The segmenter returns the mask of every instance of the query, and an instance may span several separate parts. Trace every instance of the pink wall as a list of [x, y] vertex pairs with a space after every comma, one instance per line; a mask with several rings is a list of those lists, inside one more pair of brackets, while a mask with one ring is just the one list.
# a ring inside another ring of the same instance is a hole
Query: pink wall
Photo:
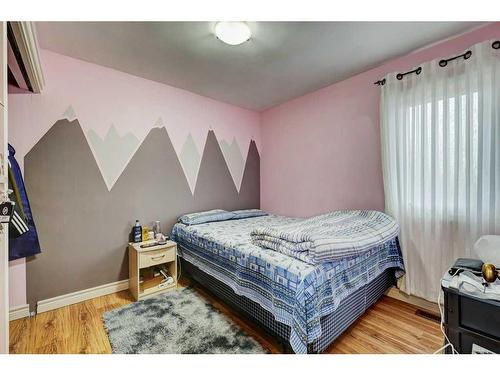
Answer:
[[379, 114], [380, 89], [372, 83], [391, 72], [405, 71], [425, 61], [454, 54], [480, 41], [500, 37], [500, 23], [496, 22], [457, 37], [441, 42], [388, 62], [378, 67], [268, 110], [262, 114], [261, 123], [262, 152], [261, 157], [261, 206], [264, 210], [291, 216], [307, 216], [343, 208], [384, 209], [384, 197], [381, 164]]
[[16, 94], [9, 92], [9, 140], [15, 143], [16, 155], [22, 168], [22, 158], [50, 128], [59, 119], [68, 117], [66, 113], [70, 107], [86, 134], [90, 130], [94, 131], [100, 138], [104, 138], [112, 125], [120, 135], [132, 134], [141, 142], [153, 127], [163, 126], [167, 129], [175, 150], [179, 154], [190, 133], [199, 152], [203, 151], [207, 134], [210, 129], [214, 130], [219, 141], [230, 142], [234, 139], [238, 142], [245, 162], [251, 138], [255, 141], [259, 150], [261, 145], [260, 136], [260, 117], [259, 113], [224, 103], [177, 88], [135, 76], [112, 69], [62, 55], [46, 50], [40, 51], [46, 84], [41, 95]]

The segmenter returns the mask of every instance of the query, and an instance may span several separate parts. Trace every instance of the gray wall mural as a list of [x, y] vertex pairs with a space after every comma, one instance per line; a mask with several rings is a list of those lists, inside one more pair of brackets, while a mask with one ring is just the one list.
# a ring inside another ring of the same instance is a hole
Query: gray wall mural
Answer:
[[260, 207], [260, 159], [255, 143], [251, 142], [243, 174], [240, 193], [236, 188], [213, 130], [208, 133], [194, 193], [193, 195], [165, 127], [151, 130], [109, 192], [78, 121], [59, 120], [31, 150], [25, 157], [24, 168], [25, 181], [39, 235], [43, 253], [27, 260], [27, 298], [32, 310], [37, 301], [85, 289], [128, 278], [127, 246], [130, 229], [136, 218], [146, 225], [155, 220], [161, 220], [163, 232], [168, 233], [179, 216], [188, 212], [219, 208], [231, 210]]

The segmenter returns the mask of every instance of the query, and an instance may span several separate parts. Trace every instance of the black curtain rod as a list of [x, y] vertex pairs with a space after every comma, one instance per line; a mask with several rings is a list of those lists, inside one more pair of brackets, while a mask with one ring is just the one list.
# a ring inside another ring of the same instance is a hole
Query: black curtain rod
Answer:
[[464, 61], [465, 60], [469, 59], [472, 55], [472, 51], [469, 50], [464, 53], [448, 59], [443, 59], [439, 61], [439, 66], [442, 67], [446, 67], [448, 63], [449, 62], [457, 59], [463, 57]]
[[[448, 62], [457, 59], [461, 57], [465, 60], [469, 59], [472, 55], [472, 51], [469, 50], [464, 53], [448, 59], [443, 59], [438, 62], [439, 66], [443, 67], [447, 66]], [[422, 69], [423, 68], [419, 67], [417, 69], [403, 73], [399, 73], [395, 76], [398, 80], [402, 80], [403, 77], [408, 74], [414, 73], [418, 75], [421, 73]], [[498, 40], [492, 43], [491, 47], [494, 49], [500, 49], [500, 41]], [[386, 81], [385, 77], [384, 79], [374, 82], [374, 84], [381, 86], [385, 85]]]
[[[418, 75], [421, 73], [422, 69], [423, 68], [419, 67], [415, 69], [414, 70], [403, 73], [399, 73], [395, 76], [398, 80], [402, 80], [403, 77], [409, 74], [414, 73]], [[374, 82], [374, 84], [381, 86], [385, 85], [386, 81], [385, 77], [381, 80], [377, 80], [379, 81]]]
[[419, 67], [415, 69], [404, 73], [398, 73], [396, 76], [397, 80], [402, 80], [406, 75], [414, 73], [417, 75], [419, 75], [422, 71], [422, 69], [423, 68]]

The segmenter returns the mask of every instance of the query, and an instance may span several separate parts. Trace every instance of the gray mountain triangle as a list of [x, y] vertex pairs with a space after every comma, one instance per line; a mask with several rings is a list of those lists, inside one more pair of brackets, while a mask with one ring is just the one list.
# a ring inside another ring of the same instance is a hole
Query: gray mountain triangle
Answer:
[[242, 179], [241, 187], [239, 193], [239, 198], [238, 202], [243, 206], [250, 208], [260, 208], [260, 157], [254, 140], [251, 140], [245, 167]]
[[165, 233], [169, 233], [172, 226], [182, 214], [194, 210], [192, 194], [173, 146], [165, 128], [153, 128], [149, 133], [111, 190], [114, 205], [121, 206], [131, 225], [133, 219], [138, 218], [146, 226], [156, 220], [160, 220]]
[[[127, 277], [122, 268], [124, 255], [122, 239], [118, 246], [112, 232], [115, 228], [108, 223], [114, 219], [110, 213], [113, 209], [109, 203], [108, 191], [81, 127], [77, 121], [60, 120], [44, 135], [25, 157], [24, 169], [25, 183], [38, 232], [42, 253], [27, 260], [27, 300], [33, 306], [37, 301], [88, 288], [90, 284], [96, 286]], [[109, 246], [113, 236], [116, 246]]]
[[240, 207], [238, 200], [238, 193], [224, 158], [219, 144], [213, 131], [208, 131], [207, 138], [198, 175], [194, 197], [197, 206], [201, 207], [202, 210], [217, 208], [232, 210], [245, 207]]

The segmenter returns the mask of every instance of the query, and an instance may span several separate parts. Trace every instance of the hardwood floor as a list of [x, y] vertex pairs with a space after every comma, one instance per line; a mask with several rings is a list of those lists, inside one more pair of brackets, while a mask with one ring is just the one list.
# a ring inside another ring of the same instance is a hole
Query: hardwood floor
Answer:
[[[32, 318], [25, 318], [10, 322], [10, 353], [111, 353], [111, 348], [101, 318], [104, 312], [134, 302], [128, 291], [123, 291], [44, 313], [39, 314]], [[332, 344], [327, 353], [349, 354], [360, 353], [432, 353], [442, 345], [443, 339], [438, 322], [416, 315], [417, 308], [412, 305], [384, 296], [361, 317], [339, 338]], [[280, 353], [282, 349], [275, 339], [205, 291], [196, 287], [199, 293], [246, 332], [253, 337], [272, 353]]]

